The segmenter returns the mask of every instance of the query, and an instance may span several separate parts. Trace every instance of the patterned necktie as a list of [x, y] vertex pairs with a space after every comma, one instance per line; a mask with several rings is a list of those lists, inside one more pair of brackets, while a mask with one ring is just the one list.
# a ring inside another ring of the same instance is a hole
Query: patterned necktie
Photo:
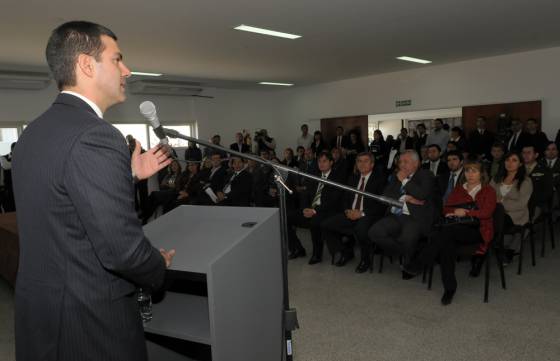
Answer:
[[[357, 199], [354, 204], [353, 209], [356, 209], [361, 210], [362, 207], [361, 207], [363, 196], [362, 194], [357, 194]], [[358, 190], [363, 192], [365, 188], [365, 177], [362, 176], [359, 188], [360, 189]]]
[[[324, 185], [322, 182], [318, 184], [317, 190], [312, 202], [311, 207], [312, 208], [314, 208], [320, 205], [321, 203], [321, 193], [323, 189]], [[323, 174], [321, 178], [324, 179], [328, 178]]]

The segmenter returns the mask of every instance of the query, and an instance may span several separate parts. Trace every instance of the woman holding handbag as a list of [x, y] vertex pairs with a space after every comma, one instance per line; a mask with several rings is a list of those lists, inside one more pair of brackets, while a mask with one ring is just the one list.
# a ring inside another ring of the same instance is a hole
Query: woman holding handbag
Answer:
[[444, 292], [441, 302], [445, 306], [451, 303], [455, 294], [457, 286], [455, 275], [456, 251], [457, 246], [471, 244], [478, 247], [473, 255], [472, 266], [470, 276], [478, 276], [486, 252], [493, 237], [493, 215], [496, 205], [496, 194], [494, 190], [489, 184], [489, 180], [481, 161], [467, 161], [464, 166], [464, 171], [466, 182], [455, 187], [449, 196], [443, 210], [444, 220], [439, 228], [432, 234], [431, 239], [415, 260], [403, 267], [403, 276], [406, 280], [422, 272], [424, 266], [431, 266], [438, 256], [440, 260], [442, 280], [444, 287]]

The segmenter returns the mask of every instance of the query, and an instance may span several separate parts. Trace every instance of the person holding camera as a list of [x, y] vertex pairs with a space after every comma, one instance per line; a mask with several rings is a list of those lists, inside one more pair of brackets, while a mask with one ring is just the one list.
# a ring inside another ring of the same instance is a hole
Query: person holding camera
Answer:
[[260, 154], [263, 151], [274, 151], [276, 146], [276, 142], [275, 142], [274, 138], [268, 136], [267, 131], [266, 129], [256, 130], [254, 139], [256, 144], [257, 149], [256, 150], [256, 154]]

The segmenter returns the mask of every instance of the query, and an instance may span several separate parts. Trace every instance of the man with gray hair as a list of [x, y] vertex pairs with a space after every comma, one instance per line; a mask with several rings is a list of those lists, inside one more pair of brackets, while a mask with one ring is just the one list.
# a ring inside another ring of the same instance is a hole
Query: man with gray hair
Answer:
[[395, 253], [405, 256], [405, 261], [410, 260], [417, 247], [418, 242], [421, 237], [427, 235], [431, 228], [435, 213], [435, 209], [433, 201], [435, 197], [435, 179], [431, 172], [420, 167], [420, 159], [415, 150], [407, 150], [400, 155], [398, 166], [399, 170], [391, 183], [385, 188], [384, 195], [391, 198], [397, 199], [405, 204], [402, 208], [390, 207], [386, 216], [375, 223], [369, 230], [368, 235], [370, 240], [375, 246], [388, 253]]

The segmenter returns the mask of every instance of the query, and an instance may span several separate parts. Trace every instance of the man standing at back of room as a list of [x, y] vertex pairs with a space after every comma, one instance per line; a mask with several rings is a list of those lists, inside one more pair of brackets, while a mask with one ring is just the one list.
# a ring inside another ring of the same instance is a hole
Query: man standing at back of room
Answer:
[[20, 259], [15, 295], [16, 358], [20, 361], [72, 361], [76, 360], [135, 361], [147, 359], [146, 346], [135, 294], [136, 287], [153, 290], [161, 286], [174, 253], [155, 249], [144, 235], [134, 209], [133, 178], [145, 179], [169, 164], [168, 154], [157, 146], [141, 154], [138, 141], [131, 156], [124, 138], [117, 129], [103, 119], [103, 113], [110, 107], [125, 100], [125, 82], [131, 71], [124, 65], [114, 34], [105, 27], [87, 22], [68, 22], [56, 28], [49, 39], [46, 51], [47, 61], [60, 92], [51, 107], [28, 126], [19, 141], [13, 156], [13, 174], [20, 242]]

